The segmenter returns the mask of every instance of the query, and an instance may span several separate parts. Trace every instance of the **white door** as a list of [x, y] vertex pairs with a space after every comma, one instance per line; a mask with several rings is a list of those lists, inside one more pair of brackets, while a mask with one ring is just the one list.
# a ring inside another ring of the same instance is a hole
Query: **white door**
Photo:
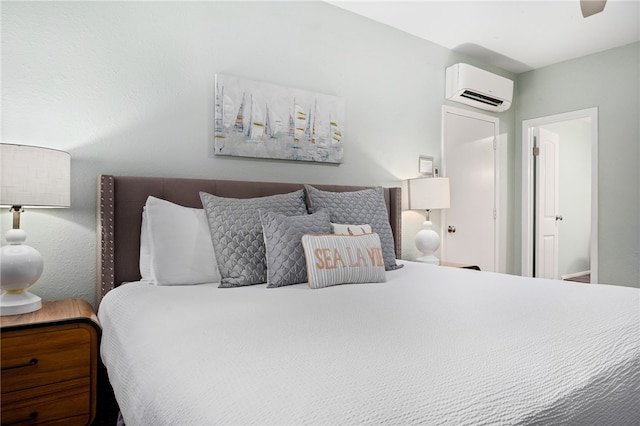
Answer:
[[497, 248], [496, 227], [497, 220], [496, 199], [496, 148], [498, 121], [495, 117], [445, 107], [443, 123], [443, 174], [450, 179], [450, 208], [442, 211], [442, 237], [441, 260], [476, 265], [486, 271], [496, 271]]
[[558, 222], [562, 219], [558, 211], [558, 204], [559, 140], [558, 135], [542, 128], [534, 128], [534, 134], [535, 146], [534, 150], [536, 175], [535, 184], [535, 222], [534, 277], [558, 279]]

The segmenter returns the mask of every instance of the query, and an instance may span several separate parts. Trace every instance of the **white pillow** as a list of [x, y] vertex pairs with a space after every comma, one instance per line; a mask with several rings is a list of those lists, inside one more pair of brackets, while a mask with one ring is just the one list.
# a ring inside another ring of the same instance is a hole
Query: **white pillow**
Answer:
[[151, 267], [152, 257], [148, 234], [148, 223], [146, 211], [146, 205], [143, 209], [140, 242], [140, 247], [139, 266], [141, 278], [142, 281], [153, 281], [153, 277]]
[[344, 235], [360, 235], [372, 233], [372, 227], [368, 224], [356, 225], [348, 224], [344, 224], [330, 223], [331, 229], [331, 234]]
[[378, 234], [374, 233], [359, 235], [315, 235], [309, 234], [303, 235], [301, 239], [306, 261], [308, 283], [309, 287], [316, 289], [340, 284], [384, 282], [386, 279], [384, 262], [380, 240]]
[[188, 208], [155, 197], [149, 196], [145, 206], [147, 233], [151, 256], [150, 268], [152, 279], [156, 285], [184, 285], [220, 282], [220, 276], [210, 236], [207, 218], [203, 209]]

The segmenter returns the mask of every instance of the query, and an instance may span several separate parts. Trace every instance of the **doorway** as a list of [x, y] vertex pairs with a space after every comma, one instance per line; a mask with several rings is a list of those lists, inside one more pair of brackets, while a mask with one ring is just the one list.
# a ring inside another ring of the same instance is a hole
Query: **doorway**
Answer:
[[498, 153], [497, 134], [499, 127], [498, 118], [461, 109], [445, 106], [443, 110], [442, 167], [443, 175], [450, 179], [450, 208], [442, 210], [441, 233], [442, 238], [441, 257], [445, 261], [475, 265], [486, 271], [497, 271], [499, 255], [498, 220]]
[[[522, 189], [522, 276], [570, 279], [589, 274], [588, 282], [598, 282], [598, 240], [597, 221], [598, 187], [597, 182], [598, 112], [597, 107], [523, 121]], [[550, 196], [545, 196], [545, 182], [541, 182], [540, 164], [545, 162], [540, 156], [541, 132], [544, 137], [554, 139], [558, 145], [558, 173], [558, 197], [553, 212], [549, 209], [546, 222], [540, 208]], [[551, 233], [556, 237], [557, 250], [549, 243], [554, 238], [545, 238], [544, 232]]]

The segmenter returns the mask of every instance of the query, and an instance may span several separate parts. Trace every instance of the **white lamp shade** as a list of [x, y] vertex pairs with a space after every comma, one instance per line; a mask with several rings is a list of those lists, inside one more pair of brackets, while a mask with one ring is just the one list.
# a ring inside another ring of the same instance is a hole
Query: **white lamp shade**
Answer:
[[41, 207], [70, 207], [70, 154], [65, 152], [47, 148], [1, 143], [0, 148], [0, 205], [6, 206]]
[[450, 200], [449, 179], [442, 177], [433, 178], [420, 178], [410, 179], [407, 181], [408, 203], [407, 208], [410, 210], [428, 210], [450, 208]]

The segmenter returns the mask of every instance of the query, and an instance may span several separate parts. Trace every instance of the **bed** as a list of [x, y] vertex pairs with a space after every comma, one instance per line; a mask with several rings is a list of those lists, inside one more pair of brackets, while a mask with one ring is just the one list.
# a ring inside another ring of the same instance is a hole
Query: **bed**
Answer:
[[[304, 185], [188, 179], [100, 176], [98, 188], [98, 314], [103, 330], [100, 352], [126, 425], [291, 424], [428, 424], [439, 425], [518, 424], [639, 425], [640, 413], [640, 292], [637, 288], [536, 279], [397, 260], [395, 268], [385, 264], [383, 281], [312, 288], [305, 282], [269, 288], [270, 283], [223, 288], [216, 282], [182, 285], [155, 285], [141, 277], [141, 214], [150, 196], [188, 208], [203, 209], [201, 192], [224, 198], [250, 199], [300, 190]], [[400, 257], [400, 188], [383, 188], [381, 192], [396, 257]], [[352, 186], [313, 186], [323, 191], [350, 194], [371, 189]]]

